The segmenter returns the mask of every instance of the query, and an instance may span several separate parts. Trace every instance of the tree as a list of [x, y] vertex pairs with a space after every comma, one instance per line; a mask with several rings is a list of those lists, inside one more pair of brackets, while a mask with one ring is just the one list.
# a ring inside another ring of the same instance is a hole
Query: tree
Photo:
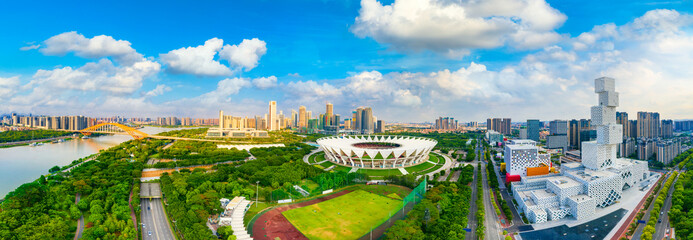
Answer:
[[51, 174], [56, 172], [59, 171], [60, 171], [60, 167], [59, 166], [55, 166], [49, 169], [49, 173], [51, 173]]

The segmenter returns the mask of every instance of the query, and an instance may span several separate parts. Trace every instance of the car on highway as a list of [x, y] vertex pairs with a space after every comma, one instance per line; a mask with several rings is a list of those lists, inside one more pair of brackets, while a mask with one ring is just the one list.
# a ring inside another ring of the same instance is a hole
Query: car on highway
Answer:
[[148, 231], [148, 235], [151, 236], [152, 234], [152, 232], [150, 231]]
[[147, 210], [150, 210], [150, 207], [148, 205]]

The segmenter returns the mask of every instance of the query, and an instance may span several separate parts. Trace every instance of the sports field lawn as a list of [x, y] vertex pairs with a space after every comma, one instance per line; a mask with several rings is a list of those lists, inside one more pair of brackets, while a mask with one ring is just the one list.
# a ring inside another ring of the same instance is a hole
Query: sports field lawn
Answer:
[[376, 227], [388, 219], [390, 213], [399, 210], [401, 206], [401, 201], [393, 199], [361, 190], [357, 190], [340, 197], [316, 204], [289, 210], [282, 213], [292, 224], [295, 227], [310, 239], [357, 239], [371, 231], [371, 227]]

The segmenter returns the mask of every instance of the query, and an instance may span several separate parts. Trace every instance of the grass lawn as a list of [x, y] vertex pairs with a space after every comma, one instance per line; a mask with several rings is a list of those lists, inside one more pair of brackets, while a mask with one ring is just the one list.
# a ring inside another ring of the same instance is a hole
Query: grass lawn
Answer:
[[316, 159], [314, 159], [316, 163], [325, 160], [325, 153], [323, 152], [319, 153], [316, 153], [315, 158]]
[[358, 169], [357, 173], [362, 173], [366, 174], [370, 176], [393, 176], [391, 175], [399, 176], [403, 174], [397, 169]]
[[336, 165], [335, 168], [332, 169], [335, 171], [345, 171], [347, 172], [351, 170], [353, 168], [339, 165]]
[[249, 221], [258, 213], [264, 209], [273, 206], [277, 204], [272, 204], [264, 202], [257, 203], [257, 207], [254, 202], [251, 203], [253, 203], [245, 214], [243, 221], [244, 221], [244, 225], [248, 226]]
[[327, 168], [333, 165], [336, 165], [330, 161], [326, 161], [323, 163], [319, 165], [325, 168]]
[[415, 166], [405, 167], [405, 169], [408, 173], [412, 174], [418, 172], [423, 171], [429, 168], [434, 166], [434, 164], [428, 162], [424, 162]]
[[371, 227], [379, 225], [388, 219], [390, 213], [401, 209], [401, 202], [393, 199], [375, 194], [362, 190], [357, 190], [340, 197], [316, 204], [283, 212], [282, 213], [297, 229], [310, 239], [357, 239], [371, 231]]
[[429, 160], [427, 160], [435, 163], [439, 163], [439, 157], [432, 153], [430, 154], [429, 155]]

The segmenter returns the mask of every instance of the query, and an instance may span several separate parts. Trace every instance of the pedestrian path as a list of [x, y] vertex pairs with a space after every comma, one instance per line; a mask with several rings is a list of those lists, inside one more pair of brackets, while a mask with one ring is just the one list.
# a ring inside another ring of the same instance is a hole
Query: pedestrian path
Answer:
[[238, 207], [235, 208], [232, 214], [232, 222], [231, 226], [234, 234], [237, 240], [253, 240], [247, 232], [243, 224], [243, 220], [246, 208], [251, 201], [243, 200]]
[[407, 169], [402, 168], [398, 168], [399, 171], [404, 175], [410, 174], [405, 170]]
[[359, 170], [358, 169], [357, 167], [353, 167], [349, 172], [349, 173], [353, 173]]

